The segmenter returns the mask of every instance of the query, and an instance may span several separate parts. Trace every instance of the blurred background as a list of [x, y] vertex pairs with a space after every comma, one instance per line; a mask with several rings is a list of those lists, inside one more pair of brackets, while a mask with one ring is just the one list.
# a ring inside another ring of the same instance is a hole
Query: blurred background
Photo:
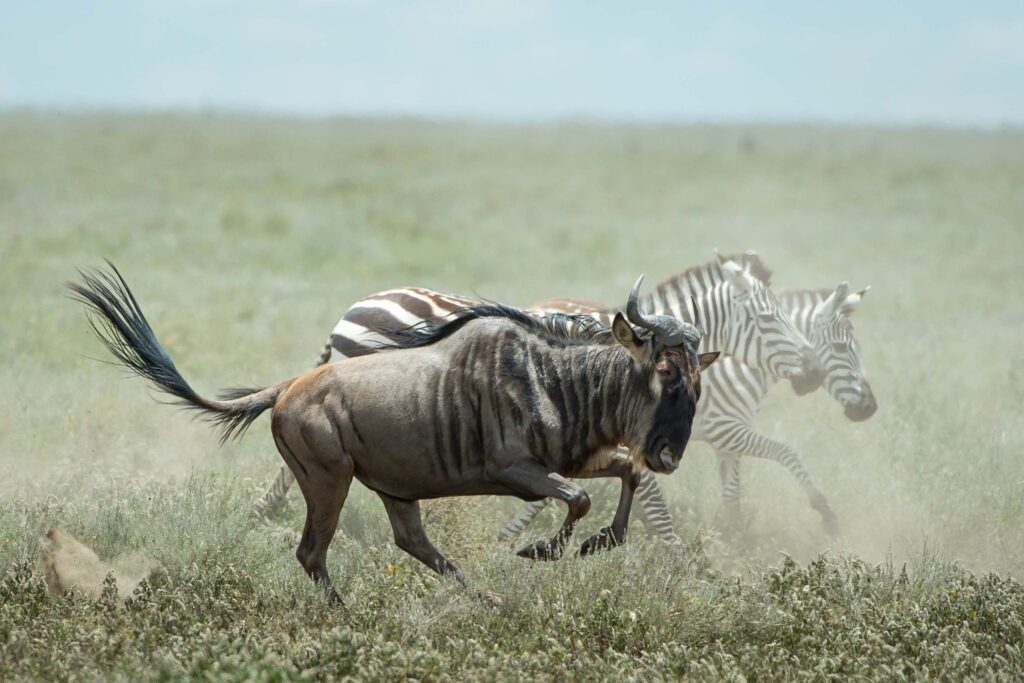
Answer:
[[[219, 481], [212, 489], [236, 491], [226, 509], [240, 515], [281, 464], [261, 421], [242, 442], [221, 449], [204, 425], [151, 401], [142, 383], [90, 359], [107, 357], [60, 284], [106, 256], [118, 264], [184, 375], [200, 390], [273, 382], [311, 367], [334, 325], [354, 300], [385, 287], [420, 285], [523, 304], [560, 294], [619, 304], [640, 271], [657, 281], [723, 253], [755, 249], [774, 270], [776, 287], [873, 286], [854, 320], [880, 408], [869, 422], [851, 424], [824, 391], [799, 400], [786, 385], [774, 388], [759, 421], [761, 432], [796, 448], [847, 531], [839, 543], [827, 539], [800, 489], [782, 467], [763, 461], [743, 462], [747, 537], [714, 549], [713, 561], [758, 569], [788, 552], [803, 560], [831, 547], [880, 561], [933, 548], [974, 568], [1024, 573], [1024, 428], [1019, 407], [1024, 399], [1024, 268], [1024, 11], [1020, 3], [792, 3], [784, 10], [759, 4], [524, 2], [393, 2], [311, 0], [291, 3], [145, 0], [131, 3], [6, 3], [0, 25], [0, 387], [0, 491], [12, 501], [4, 527], [11, 558], [30, 546], [43, 524], [58, 523], [110, 553], [202, 531], [219, 512], [196, 498], [196, 514], [146, 538], [116, 515], [126, 506], [145, 519], [144, 482]], [[720, 501], [713, 453], [695, 442], [681, 471], [664, 481], [679, 531], [687, 540], [714, 534]], [[377, 501], [360, 488], [346, 508], [345, 529], [386, 546], [390, 535]], [[489, 538], [515, 504], [484, 500], [480, 538]], [[604, 521], [616, 496], [598, 485], [593, 520]], [[297, 572], [288, 550], [280, 555], [281, 572]], [[295, 502], [286, 528], [302, 525]]]

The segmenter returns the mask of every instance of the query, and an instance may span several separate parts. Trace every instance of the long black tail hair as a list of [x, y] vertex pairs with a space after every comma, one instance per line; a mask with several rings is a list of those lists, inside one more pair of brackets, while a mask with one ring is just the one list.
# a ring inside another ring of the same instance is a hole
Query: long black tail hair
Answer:
[[156, 337], [133, 294], [115, 266], [107, 259], [108, 271], [98, 269], [78, 270], [83, 283], [66, 283], [75, 298], [88, 308], [90, 324], [101, 341], [121, 365], [152, 383], [157, 389], [175, 397], [174, 403], [199, 411], [219, 429], [221, 442], [240, 436], [262, 412], [273, 406], [277, 398], [292, 380], [267, 388], [248, 388], [228, 389], [219, 393], [219, 400], [206, 399], [195, 392], [182, 376]]

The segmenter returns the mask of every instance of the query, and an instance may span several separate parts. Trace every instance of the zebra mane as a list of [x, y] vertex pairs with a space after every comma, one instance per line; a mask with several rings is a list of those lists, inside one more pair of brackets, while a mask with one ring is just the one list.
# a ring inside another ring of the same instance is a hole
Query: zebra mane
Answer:
[[770, 287], [773, 274], [773, 270], [767, 267], [767, 266], [758, 254], [752, 252], [746, 253], [729, 254], [725, 256], [726, 259], [732, 260], [745, 267], [749, 266], [748, 271], [756, 278], [760, 280], [766, 285]]
[[473, 320], [488, 318], [498, 318], [511, 321], [529, 333], [559, 346], [605, 345], [613, 340], [610, 328], [589, 316], [577, 314], [552, 313], [541, 316], [534, 316], [520, 309], [495, 303], [482, 303], [453, 311], [446, 319], [426, 319], [408, 327], [385, 332], [391, 341], [377, 344], [377, 350], [388, 350], [429, 346], [453, 334]]
[[[666, 290], [679, 290], [680, 283], [688, 283], [695, 284], [702, 289], [722, 279], [721, 267], [717, 259], [690, 267], [660, 282], [647, 297], [652, 297]], [[726, 260], [731, 260], [743, 267], [753, 276], [770, 288], [773, 272], [756, 253], [734, 253], [723, 256]]]
[[776, 291], [776, 295], [782, 305], [786, 308], [790, 308], [794, 301], [801, 309], [806, 307], [812, 309], [825, 300], [835, 291], [834, 288], [790, 288], [781, 289]]

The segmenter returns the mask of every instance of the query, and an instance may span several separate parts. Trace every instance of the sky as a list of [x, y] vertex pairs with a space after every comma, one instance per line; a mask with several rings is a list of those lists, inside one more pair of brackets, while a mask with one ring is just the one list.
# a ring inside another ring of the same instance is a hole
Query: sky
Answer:
[[218, 109], [306, 115], [372, 115], [524, 121], [585, 118], [622, 121], [784, 121], [991, 126], [1024, 124], [1024, 2], [861, 1], [855, 2], [749, 2], [510, 0], [375, 2], [371, 0], [299, 0], [292, 2], [193, 0], [127, 0], [123, 2], [0, 0], [0, 108]]

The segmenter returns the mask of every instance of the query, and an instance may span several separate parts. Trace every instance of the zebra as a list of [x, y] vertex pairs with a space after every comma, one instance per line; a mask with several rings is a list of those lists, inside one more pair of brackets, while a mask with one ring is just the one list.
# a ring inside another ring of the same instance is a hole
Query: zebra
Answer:
[[[641, 310], [692, 321], [699, 314], [704, 332], [700, 350], [714, 350], [742, 358], [748, 366], [760, 368], [771, 377], [790, 380], [800, 391], [816, 389], [823, 379], [823, 370], [815, 350], [784, 313], [775, 295], [759, 277], [760, 259], [753, 251], [740, 256], [724, 256], [716, 252], [715, 259], [688, 269], [663, 282], [640, 301]], [[462, 309], [479, 304], [479, 300], [415, 287], [382, 291], [364, 298], [352, 305], [335, 327], [319, 359], [318, 364], [375, 353], [393, 340], [386, 332], [414, 325], [426, 320], [442, 319]], [[261, 518], [282, 504], [294, 478], [287, 468], [282, 468], [270, 487], [255, 504], [252, 514]], [[615, 311], [594, 311], [592, 305], [577, 300], [549, 300], [529, 310], [540, 317], [557, 307], [560, 312], [584, 312], [605, 325], [611, 324]]]
[[[785, 444], [765, 437], [756, 431], [755, 422], [764, 398], [775, 381], [766, 373], [746, 365], [734, 357], [722, 355], [701, 377], [703, 395], [693, 427], [692, 439], [708, 442], [716, 453], [726, 521], [734, 525], [739, 516], [740, 480], [740, 456], [757, 457], [779, 463], [788, 470], [807, 494], [811, 507], [820, 514], [825, 532], [834, 539], [840, 532], [838, 521], [826, 498], [815, 485], [794, 450]], [[778, 299], [790, 318], [812, 343], [825, 369], [824, 385], [829, 394], [843, 406], [846, 417], [852, 421], [864, 421], [877, 411], [877, 403], [866, 374], [859, 342], [849, 319], [870, 287], [851, 294], [847, 281], [833, 289], [791, 289], [778, 292]], [[681, 545], [661, 489], [652, 473], [643, 472], [636, 499], [643, 523], [656, 537], [674, 546]], [[500, 532], [499, 539], [506, 542], [517, 537], [549, 502], [537, 501], [523, 506]], [[760, 263], [750, 260], [745, 265], [770, 282], [771, 274]], [[559, 305], [551, 307], [582, 313], [589, 312], [582, 305]]]

